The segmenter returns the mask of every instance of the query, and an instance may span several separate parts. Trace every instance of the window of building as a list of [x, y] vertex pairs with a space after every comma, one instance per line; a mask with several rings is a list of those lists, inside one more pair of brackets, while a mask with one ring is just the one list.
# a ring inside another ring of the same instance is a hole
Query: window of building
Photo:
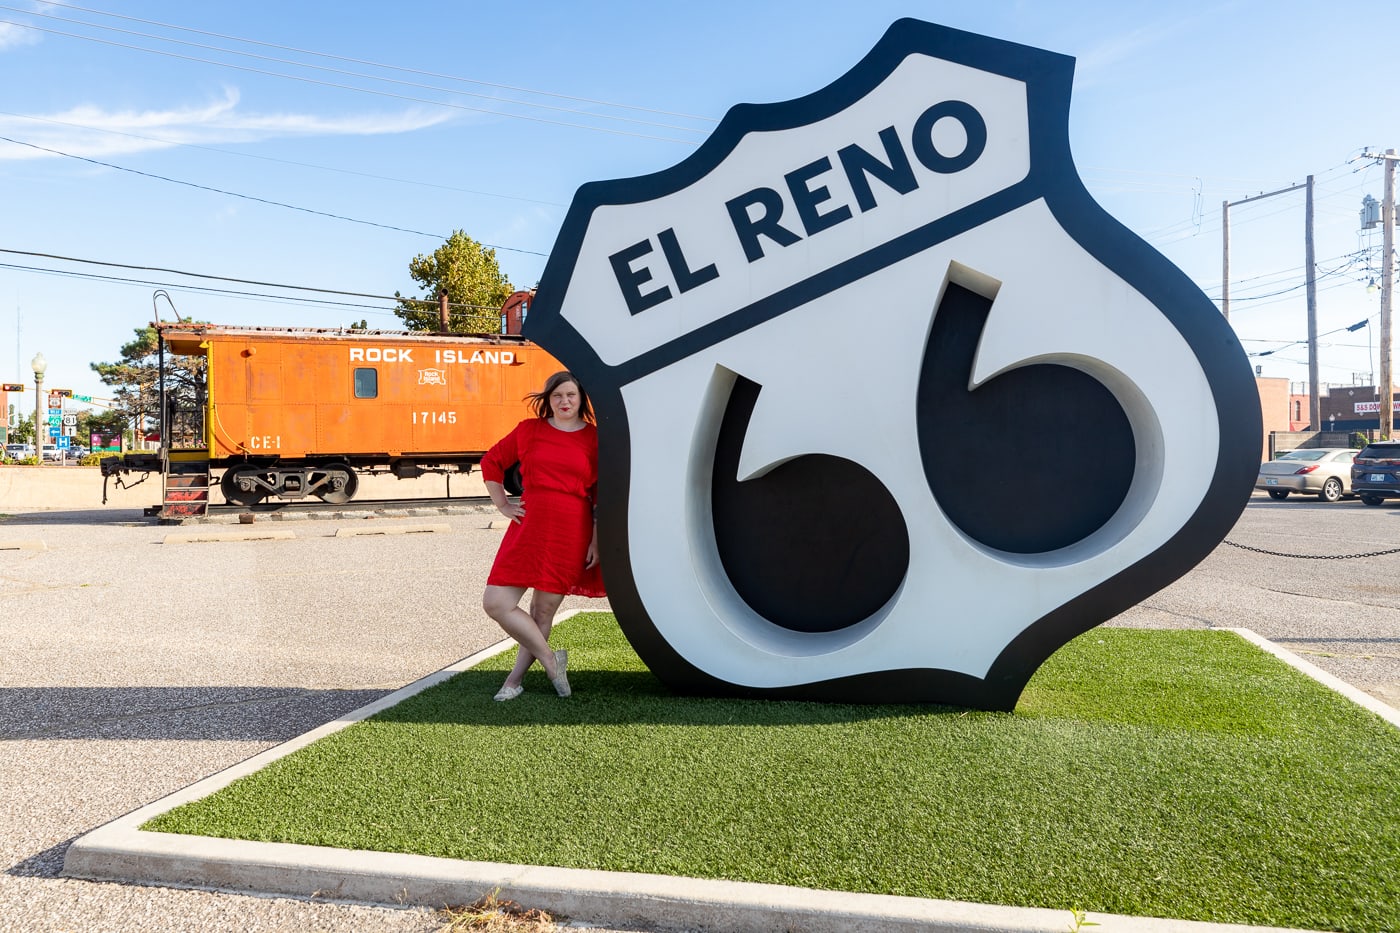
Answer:
[[370, 367], [354, 369], [354, 397], [361, 399], [370, 399], [377, 398], [377, 369]]
[[1301, 420], [1301, 402], [1296, 400], [1295, 399], [1294, 406], [1294, 420]]

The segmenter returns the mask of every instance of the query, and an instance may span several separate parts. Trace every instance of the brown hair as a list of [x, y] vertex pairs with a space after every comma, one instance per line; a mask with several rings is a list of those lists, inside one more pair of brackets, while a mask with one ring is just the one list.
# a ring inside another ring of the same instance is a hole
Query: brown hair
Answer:
[[559, 371], [549, 377], [541, 391], [530, 394], [525, 397], [527, 403], [541, 419], [551, 418], [553, 414], [549, 399], [552, 393], [561, 385], [567, 382], [573, 382], [578, 388], [580, 398], [579, 409], [581, 418], [587, 423], [595, 423], [595, 417], [590, 400], [580, 381], [570, 371]]

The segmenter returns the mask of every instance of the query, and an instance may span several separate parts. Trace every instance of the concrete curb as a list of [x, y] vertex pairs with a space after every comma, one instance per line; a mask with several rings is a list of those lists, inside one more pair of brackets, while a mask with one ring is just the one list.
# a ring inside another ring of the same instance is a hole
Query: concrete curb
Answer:
[[395, 535], [421, 533], [451, 533], [451, 526], [445, 522], [426, 525], [383, 525], [347, 527], [337, 528], [334, 537], [342, 537], [376, 535]]
[[[145, 832], [141, 824], [182, 804], [208, 796], [245, 775], [409, 697], [508, 649], [514, 643], [507, 639], [413, 683], [369, 705], [106, 824], [76, 839], [66, 852], [62, 874], [67, 877], [299, 897], [435, 907], [469, 903], [488, 893], [577, 920], [608, 924], [644, 923], [762, 933], [780, 928], [819, 933], [917, 930], [932, 933], [1061, 933], [1074, 925], [1070, 910], [1013, 907], [645, 874], [464, 861], [433, 857]], [[1299, 933], [1279, 928], [1100, 914], [1087, 917], [1104, 933]], [[1245, 628], [1231, 630], [1400, 727], [1399, 713]]]
[[166, 535], [163, 540], [164, 544], [207, 542], [263, 540], [286, 540], [295, 538], [295, 532], [290, 529], [258, 529], [248, 528], [244, 530], [222, 531], [213, 530], [181, 532], [174, 532]]
[[1400, 711], [1309, 662], [1275, 643], [1260, 636], [1251, 630], [1243, 628], [1229, 629], [1257, 646], [1360, 706], [1376, 714], [1400, 729]]

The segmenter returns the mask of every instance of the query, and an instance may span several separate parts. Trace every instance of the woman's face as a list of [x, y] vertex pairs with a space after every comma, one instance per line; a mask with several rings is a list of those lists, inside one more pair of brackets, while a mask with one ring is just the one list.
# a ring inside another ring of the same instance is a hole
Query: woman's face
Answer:
[[549, 399], [550, 408], [553, 415], [557, 420], [572, 421], [579, 417], [580, 392], [577, 384], [572, 381], [561, 382], [550, 394]]

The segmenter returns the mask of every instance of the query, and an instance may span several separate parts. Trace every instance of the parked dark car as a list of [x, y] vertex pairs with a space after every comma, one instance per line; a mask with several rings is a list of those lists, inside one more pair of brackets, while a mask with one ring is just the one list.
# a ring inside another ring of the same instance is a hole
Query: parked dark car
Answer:
[[1390, 498], [1400, 498], [1400, 441], [1379, 441], [1370, 443], [1357, 455], [1351, 471], [1353, 490], [1365, 504], [1375, 506]]
[[1349, 448], [1308, 448], [1289, 451], [1261, 465], [1255, 488], [1266, 491], [1272, 499], [1285, 500], [1292, 493], [1316, 495], [1323, 502], [1335, 502], [1353, 493], [1352, 462], [1355, 451]]

